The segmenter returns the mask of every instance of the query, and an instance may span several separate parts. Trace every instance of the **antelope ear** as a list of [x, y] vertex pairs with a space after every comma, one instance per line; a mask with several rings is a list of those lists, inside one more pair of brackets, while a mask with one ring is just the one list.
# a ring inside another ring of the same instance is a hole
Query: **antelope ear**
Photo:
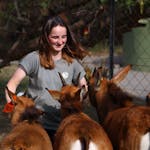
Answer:
[[118, 83], [123, 80], [131, 69], [132, 67], [132, 65], [128, 65], [125, 67], [111, 79], [112, 82], [117, 83]]
[[6, 89], [10, 98], [14, 104], [15, 103], [17, 102], [17, 95], [9, 90], [7, 86]]
[[14, 106], [12, 102], [8, 103], [4, 106], [3, 112], [5, 113], [9, 113], [13, 112], [14, 108]]
[[81, 100], [81, 94], [82, 88], [80, 88], [76, 89], [73, 93], [75, 94], [75, 97], [80, 97], [78, 100], [80, 100], [81, 102], [82, 98]]
[[60, 101], [60, 97], [61, 93], [60, 91], [52, 90], [48, 90], [46, 87], [46, 89], [54, 99]]

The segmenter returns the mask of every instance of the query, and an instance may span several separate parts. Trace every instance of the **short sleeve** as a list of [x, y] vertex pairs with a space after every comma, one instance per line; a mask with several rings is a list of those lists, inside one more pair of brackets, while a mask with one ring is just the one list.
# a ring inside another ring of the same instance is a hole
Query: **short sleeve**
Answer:
[[28, 54], [24, 57], [23, 57], [19, 63], [19, 67], [20, 67], [25, 71], [27, 75], [31, 77], [35, 75], [37, 73], [40, 62], [39, 64], [39, 57], [38, 52], [32, 52]]
[[74, 68], [73, 81], [73, 83], [76, 83], [77, 81], [77, 79], [80, 72], [80, 76], [79, 80], [81, 80], [85, 75], [85, 71], [82, 65], [79, 61], [75, 60], [74, 60], [73, 64]]

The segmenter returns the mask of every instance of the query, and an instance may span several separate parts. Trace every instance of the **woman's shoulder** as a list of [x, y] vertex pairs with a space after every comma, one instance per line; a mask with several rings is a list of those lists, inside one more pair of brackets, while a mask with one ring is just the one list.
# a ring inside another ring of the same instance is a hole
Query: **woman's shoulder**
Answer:
[[31, 60], [29, 59], [34, 60], [38, 60], [39, 58], [39, 52], [37, 51], [33, 51], [29, 53], [22, 58], [24, 59], [26, 59]]
[[25, 56], [32, 57], [30, 56], [39, 57], [39, 51], [33, 51], [29, 53]]
[[82, 64], [81, 61], [75, 58], [74, 58], [72, 62], [75, 66], [76, 65], [80, 64], [81, 65]]
[[33, 51], [31, 52], [26, 55], [20, 60], [20, 64], [23, 63], [27, 64], [32, 63], [40, 64], [39, 63], [39, 52], [37, 51]]
[[23, 67], [23, 69], [28, 73], [26, 74], [30, 74], [32, 72], [36, 72], [39, 66], [39, 61], [40, 63], [39, 58], [38, 51], [34, 51], [29, 53], [20, 60], [19, 65]]
[[72, 61], [72, 63], [78, 63], [78, 60], [75, 58], [73, 58]]

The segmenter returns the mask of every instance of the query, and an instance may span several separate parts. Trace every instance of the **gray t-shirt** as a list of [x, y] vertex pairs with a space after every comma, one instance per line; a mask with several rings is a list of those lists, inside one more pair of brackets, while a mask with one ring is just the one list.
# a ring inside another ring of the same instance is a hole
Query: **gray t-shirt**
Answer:
[[58, 73], [59, 72], [62, 74], [67, 84], [71, 84], [76, 81], [79, 72], [81, 72], [80, 79], [85, 76], [85, 72], [83, 67], [82, 66], [78, 61], [74, 59], [73, 61], [74, 62], [69, 64], [66, 60], [62, 59], [55, 61], [55, 68], [50, 70], [51, 69], [46, 69], [40, 65], [40, 61], [38, 51], [34, 51], [25, 56], [20, 62], [19, 65], [26, 73], [29, 78], [29, 83], [27, 93], [28, 97], [32, 98], [35, 101], [36, 107], [41, 109], [45, 111], [45, 115], [41, 118], [41, 121], [45, 129], [56, 130], [61, 120], [60, 109], [60, 103], [52, 98], [51, 96], [45, 88], [47, 88], [53, 90], [61, 90], [62, 86], [62, 83]]

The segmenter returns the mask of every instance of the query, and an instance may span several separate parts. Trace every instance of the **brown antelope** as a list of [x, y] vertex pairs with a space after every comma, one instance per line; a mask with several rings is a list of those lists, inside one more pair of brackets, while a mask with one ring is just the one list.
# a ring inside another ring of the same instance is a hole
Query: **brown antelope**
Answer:
[[15, 94], [8, 90], [8, 87], [7, 89], [8, 93], [14, 105], [13, 111], [11, 115], [12, 115], [11, 121], [12, 125], [13, 126], [11, 132], [7, 134], [1, 142], [0, 145], [0, 150], [52, 150], [52, 145], [49, 137], [47, 133], [40, 124], [41, 123], [38, 123], [37, 119], [41, 113], [43, 112], [35, 108], [35, 106], [33, 100], [28, 98], [24, 96], [19, 96], [19, 97]]
[[[97, 80], [93, 74], [93, 76], [89, 81], [89, 93], [91, 92], [90, 96], [91, 104], [92, 104], [96, 107], [97, 113], [99, 117], [100, 122], [103, 126], [109, 137], [112, 143], [115, 150], [149, 150], [150, 148], [150, 107], [144, 106], [135, 106], [133, 102], [132, 96], [131, 96], [122, 90], [117, 84], [119, 82], [126, 76], [131, 67], [132, 66], [128, 65], [115, 76], [110, 80], [106, 79], [107, 78], [102, 78], [100, 82], [99, 90], [96, 91], [94, 88], [95, 81]], [[95, 94], [92, 96], [93, 92]]]
[[112, 150], [112, 146], [110, 141], [102, 127], [95, 121], [93, 120], [84, 113], [82, 111], [82, 90], [85, 90], [84, 87], [80, 88], [76, 86], [72, 85], [66, 85], [64, 81], [61, 76], [60, 76], [63, 81], [63, 85], [64, 85], [61, 90], [61, 91], [48, 90], [50, 94], [54, 97], [54, 99], [58, 100], [61, 104], [62, 121], [56, 133], [55, 137], [54, 146], [54, 150]]

